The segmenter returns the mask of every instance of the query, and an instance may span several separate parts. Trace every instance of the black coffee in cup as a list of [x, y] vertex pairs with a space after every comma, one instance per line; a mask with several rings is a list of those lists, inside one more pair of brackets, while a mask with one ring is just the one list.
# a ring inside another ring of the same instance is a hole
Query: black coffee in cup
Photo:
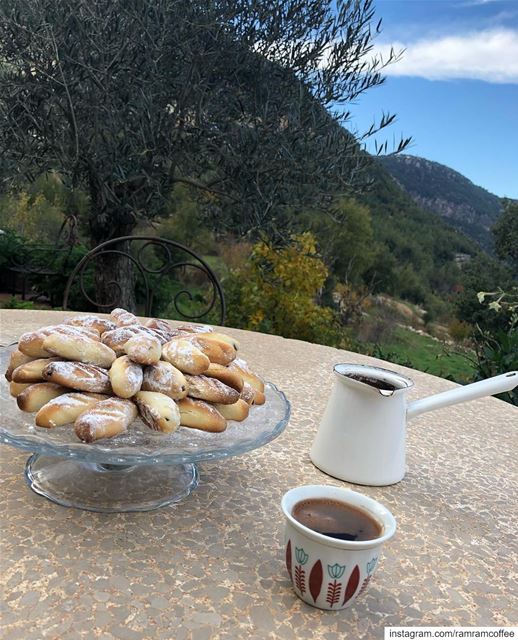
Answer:
[[362, 541], [376, 539], [382, 534], [382, 527], [380, 523], [364, 510], [340, 501], [324, 498], [309, 498], [296, 503], [292, 511], [292, 516], [303, 525], [316, 532], [337, 539], [351, 541]]

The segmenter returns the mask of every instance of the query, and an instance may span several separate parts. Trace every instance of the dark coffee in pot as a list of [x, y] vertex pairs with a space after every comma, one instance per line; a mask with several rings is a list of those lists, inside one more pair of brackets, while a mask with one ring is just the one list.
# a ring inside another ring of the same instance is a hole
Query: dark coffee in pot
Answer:
[[386, 381], [358, 374], [346, 374], [346, 377], [360, 382], [384, 391], [394, 391], [398, 389], [396, 386]]
[[321, 534], [342, 540], [355, 541], [371, 540], [380, 537], [382, 530], [380, 523], [364, 510], [340, 501], [324, 498], [309, 498], [299, 502], [293, 507], [292, 516], [303, 525]]

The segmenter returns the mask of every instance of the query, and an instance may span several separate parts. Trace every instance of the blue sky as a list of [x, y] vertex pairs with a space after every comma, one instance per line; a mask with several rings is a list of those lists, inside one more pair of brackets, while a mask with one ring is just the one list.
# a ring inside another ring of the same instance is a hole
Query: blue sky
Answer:
[[377, 41], [377, 50], [385, 55], [390, 45], [406, 49], [401, 61], [388, 68], [385, 84], [367, 91], [351, 109], [353, 116], [350, 126], [363, 131], [384, 112], [397, 113], [397, 122], [378, 136], [379, 140], [413, 136], [413, 145], [407, 152], [440, 162], [459, 171], [475, 183], [500, 196], [518, 197], [518, 0], [376, 0], [376, 16], [383, 18], [383, 30]]

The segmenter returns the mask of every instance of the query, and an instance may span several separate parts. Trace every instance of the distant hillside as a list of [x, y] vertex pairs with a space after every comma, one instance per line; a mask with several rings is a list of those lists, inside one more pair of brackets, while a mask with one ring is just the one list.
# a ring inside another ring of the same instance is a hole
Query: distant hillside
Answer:
[[492, 251], [492, 239], [490, 229], [494, 224], [502, 211], [502, 203], [499, 197], [474, 184], [461, 174], [444, 165], [411, 155], [402, 155], [378, 158], [382, 165], [422, 208], [447, 219], [448, 223], [475, 239], [484, 249]]
[[381, 164], [373, 160], [365, 170], [372, 183], [370, 188], [355, 195], [357, 200], [368, 207], [372, 217], [374, 261], [361, 276], [363, 280], [374, 293], [383, 293], [424, 306], [430, 314], [426, 317], [435, 317], [440, 314], [461, 280], [461, 269], [458, 261], [459, 257], [468, 260], [482, 253], [480, 246], [473, 240], [457, 229], [450, 226], [447, 221], [422, 209], [392, 177]]

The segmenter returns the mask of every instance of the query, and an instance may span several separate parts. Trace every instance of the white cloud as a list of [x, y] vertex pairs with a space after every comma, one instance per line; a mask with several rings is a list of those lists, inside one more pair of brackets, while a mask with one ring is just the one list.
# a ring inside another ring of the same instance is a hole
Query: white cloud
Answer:
[[468, 0], [461, 5], [459, 6], [474, 6], [483, 5], [499, 1], [501, 0]]
[[456, 79], [476, 79], [494, 83], [507, 83], [518, 84], [518, 31], [507, 29], [492, 29], [488, 30], [421, 40], [413, 42], [397, 42], [376, 47], [376, 51], [387, 59], [391, 45], [396, 50], [406, 49], [401, 60], [393, 65], [389, 65], [385, 71], [386, 75], [397, 76], [416, 76], [433, 80]]

